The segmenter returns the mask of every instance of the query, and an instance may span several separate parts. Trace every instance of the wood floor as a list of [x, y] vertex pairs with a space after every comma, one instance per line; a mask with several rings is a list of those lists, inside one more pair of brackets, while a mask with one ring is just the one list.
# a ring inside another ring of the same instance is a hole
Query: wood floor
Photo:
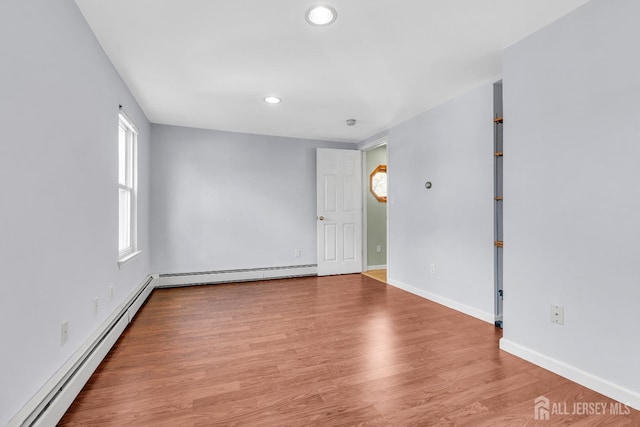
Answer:
[[[65, 426], [397, 426], [520, 426], [527, 425], [640, 426], [640, 413], [632, 410], [627, 416], [610, 414], [611, 400], [497, 349], [501, 331], [483, 322], [358, 274], [354, 275], [156, 290], [60, 422]], [[534, 421], [534, 399], [542, 395], [571, 413], [576, 403], [607, 403], [607, 415], [551, 415], [549, 421]]]
[[361, 273], [366, 276], [380, 281], [384, 283], [388, 282], [387, 281], [387, 270], [385, 269], [380, 269], [376, 270], [370, 270], [366, 272]]

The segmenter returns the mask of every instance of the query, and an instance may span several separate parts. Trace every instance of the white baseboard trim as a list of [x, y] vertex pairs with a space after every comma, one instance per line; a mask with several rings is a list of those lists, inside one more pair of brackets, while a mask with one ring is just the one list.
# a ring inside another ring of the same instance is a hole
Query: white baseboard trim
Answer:
[[[33, 426], [42, 427], [55, 426], [73, 402], [88, 380], [155, 288], [202, 284], [224, 283], [308, 276], [317, 275], [317, 266], [313, 265], [210, 272], [149, 275], [105, 321], [72, 356], [8, 423], [6, 427], [16, 427]], [[493, 315], [402, 283], [394, 280], [389, 280], [390, 285], [493, 324]], [[637, 409], [640, 405], [640, 398], [636, 395], [635, 399], [636, 406], [630, 405]], [[618, 399], [624, 403], [626, 399]]]
[[637, 410], [640, 410], [640, 394], [632, 390], [622, 387], [604, 379], [557, 360], [508, 340], [502, 338], [500, 341], [500, 349], [523, 359], [597, 392]]
[[494, 324], [495, 318], [494, 314], [482, 311], [475, 308], [441, 296], [415, 287], [396, 280], [392, 278], [388, 278], [387, 283], [393, 286], [419, 296], [447, 307], [471, 316], [491, 324]]
[[371, 266], [367, 266], [367, 271], [373, 270], [377, 270], [386, 269], [387, 267], [387, 265], [375, 265]]
[[135, 314], [147, 299], [158, 281], [158, 275], [150, 275], [134, 289], [127, 298], [113, 312], [90, 337], [8, 423], [6, 427], [31, 426], [44, 427], [55, 426], [64, 415], [91, 376], [133, 318]]
[[155, 274], [147, 276], [91, 336], [9, 422], [6, 427], [44, 427], [55, 426], [64, 415], [91, 376], [155, 288], [202, 284], [236, 282], [317, 275], [317, 267], [313, 265], [296, 266], [198, 273], [186, 273], [161, 275]]
[[160, 274], [158, 287], [162, 288], [191, 285], [200, 285], [222, 283], [242, 282], [284, 278], [311, 276], [317, 275], [317, 265], [301, 265], [294, 266], [232, 270], [202, 272], [167, 274]]
[[160, 275], [156, 274], [150, 275], [140, 284], [131, 293], [123, 302], [53, 376], [42, 387], [8, 423], [6, 427], [23, 427], [27, 426], [42, 427], [55, 426], [64, 415], [91, 376], [155, 288], [202, 284], [236, 282], [317, 275], [317, 267], [313, 265], [296, 266], [198, 273], [187, 273]]

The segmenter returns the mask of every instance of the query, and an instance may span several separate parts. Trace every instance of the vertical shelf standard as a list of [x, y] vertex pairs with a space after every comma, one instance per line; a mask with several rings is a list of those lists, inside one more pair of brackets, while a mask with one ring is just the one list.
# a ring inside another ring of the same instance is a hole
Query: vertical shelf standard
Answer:
[[503, 204], [504, 200], [503, 191], [503, 161], [504, 157], [503, 146], [503, 121], [502, 80], [494, 84], [494, 161], [494, 265], [495, 297], [495, 326], [503, 328], [503, 252], [504, 248], [503, 235]]

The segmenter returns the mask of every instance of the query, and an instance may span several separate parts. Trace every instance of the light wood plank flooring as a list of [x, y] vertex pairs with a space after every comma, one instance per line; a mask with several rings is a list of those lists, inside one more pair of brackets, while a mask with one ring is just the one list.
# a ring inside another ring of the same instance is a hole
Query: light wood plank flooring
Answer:
[[380, 281], [384, 283], [387, 283], [387, 270], [385, 269], [380, 269], [376, 270], [370, 270], [366, 272], [361, 273], [366, 276]]
[[342, 276], [156, 290], [64, 416], [61, 426], [347, 426], [358, 425], [385, 426], [521, 426], [525, 425], [640, 426], [640, 412], [633, 411], [628, 415], [551, 415], [549, 422], [534, 421], [534, 399], [543, 394], [553, 402], [563, 402], [571, 412], [574, 403], [601, 402], [611, 405], [611, 400], [497, 349], [501, 331], [486, 323], [358, 274]]

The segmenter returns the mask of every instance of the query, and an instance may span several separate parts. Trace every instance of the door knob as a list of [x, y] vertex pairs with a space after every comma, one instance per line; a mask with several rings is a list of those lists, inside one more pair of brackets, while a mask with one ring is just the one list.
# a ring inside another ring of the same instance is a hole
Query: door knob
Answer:
[[321, 221], [324, 221], [324, 216], [320, 216], [317, 218]]

